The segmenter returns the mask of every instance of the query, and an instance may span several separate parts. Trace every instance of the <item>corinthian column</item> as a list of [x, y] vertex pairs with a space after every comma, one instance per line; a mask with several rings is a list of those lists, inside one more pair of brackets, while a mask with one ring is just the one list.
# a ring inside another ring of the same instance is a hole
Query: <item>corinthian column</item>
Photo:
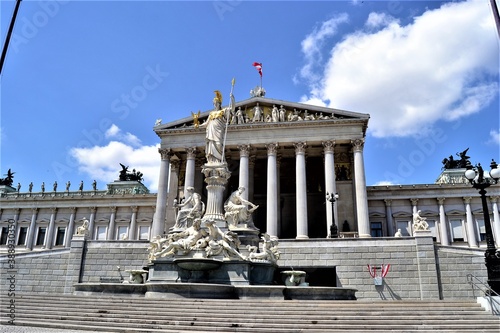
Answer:
[[296, 239], [308, 239], [307, 201], [306, 171], [305, 152], [306, 146], [306, 142], [294, 143], [296, 158], [296, 212], [297, 234]]
[[26, 248], [30, 250], [34, 249], [33, 248], [33, 245], [35, 234], [36, 221], [38, 210], [38, 208], [32, 208], [32, 216], [28, 232], [28, 235], [26, 241]]
[[371, 237], [369, 221], [368, 204], [366, 188], [366, 181], [365, 177], [363, 153], [364, 139], [359, 139], [350, 141], [353, 147], [354, 161], [355, 201], [356, 199], [357, 219], [359, 237]]
[[151, 234], [151, 238], [157, 235], [163, 234], [165, 228], [166, 208], [168, 185], [168, 181], [170, 160], [172, 153], [170, 149], [165, 149], [161, 148], [158, 150], [161, 156], [160, 171], [158, 189], [155, 213], [153, 219]]
[[267, 203], [266, 222], [266, 226], [267, 234], [274, 236], [278, 236], [278, 211], [277, 178], [277, 155], [278, 143], [272, 143], [267, 145], [266, 144], [267, 150], [268, 161], [267, 174]]
[[[334, 157], [334, 151], [335, 141], [326, 141], [322, 142], [324, 149], [325, 190], [326, 193], [335, 194], [336, 192], [335, 180]], [[338, 219], [334, 217], [336, 213], [336, 208], [334, 205], [334, 213], [328, 206], [329, 203], [327, 201], [326, 214], [327, 226], [326, 234], [329, 235], [331, 225], [335, 222], [332, 221], [338, 221]]]
[[500, 218], [497, 201], [498, 201], [498, 196], [491, 196], [490, 199], [491, 204], [492, 202], [493, 218], [493, 224], [492, 222], [494, 236], [497, 248], [498, 247], [500, 247]]
[[441, 245], [448, 246], [450, 245], [450, 243], [448, 235], [448, 226], [446, 220], [446, 216], [444, 208], [444, 204], [445, 198], [438, 198], [437, 200], [439, 205], [439, 209], [440, 229], [441, 241]]
[[250, 145], [239, 145], [238, 147], [240, 151], [240, 155], [239, 178], [239, 187], [244, 187], [245, 191], [241, 195], [244, 199], [248, 200], [248, 194], [250, 190], [249, 187], [249, 163]]
[[46, 249], [52, 249], [53, 239], [54, 230], [55, 226], [55, 219], [57, 211], [57, 209], [56, 207], [52, 207], [51, 210], [51, 215], [47, 232], [46, 241], [45, 245]]
[[466, 214], [468, 241], [469, 247], [471, 247], [475, 248], [479, 246], [476, 237], [475, 226], [473, 217], [470, 204], [472, 198], [470, 197], [464, 197], [463, 199], [465, 204]]
[[195, 168], [196, 152], [196, 147], [191, 147], [186, 149], [187, 153], [186, 169], [185, 180], [184, 189], [184, 193], [187, 193], [187, 188], [190, 187], [194, 187], [195, 179]]

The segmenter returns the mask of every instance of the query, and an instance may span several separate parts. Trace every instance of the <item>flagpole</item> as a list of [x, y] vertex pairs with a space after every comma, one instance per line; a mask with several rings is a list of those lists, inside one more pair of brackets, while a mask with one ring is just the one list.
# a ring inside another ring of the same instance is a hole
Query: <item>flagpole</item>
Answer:
[[[223, 145], [222, 150], [222, 161], [224, 164], [225, 158], [225, 146], [226, 142], [227, 130], [229, 123], [229, 116], [231, 114], [229, 114], [227, 115], [226, 116], [226, 123], [224, 137]], [[233, 97], [233, 91], [235, 83], [235, 79], [233, 78], [231, 84], [232, 82], [230, 96], [229, 110], [232, 110], [233, 106], [233, 100], [232, 95]]]

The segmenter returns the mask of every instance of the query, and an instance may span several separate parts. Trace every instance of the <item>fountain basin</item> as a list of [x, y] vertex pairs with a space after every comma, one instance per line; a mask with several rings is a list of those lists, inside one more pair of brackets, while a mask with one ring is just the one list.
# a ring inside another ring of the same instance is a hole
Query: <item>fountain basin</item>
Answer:
[[175, 259], [174, 262], [177, 266], [183, 269], [190, 271], [208, 271], [218, 269], [224, 263], [220, 260], [205, 258], [181, 258], [179, 259]]

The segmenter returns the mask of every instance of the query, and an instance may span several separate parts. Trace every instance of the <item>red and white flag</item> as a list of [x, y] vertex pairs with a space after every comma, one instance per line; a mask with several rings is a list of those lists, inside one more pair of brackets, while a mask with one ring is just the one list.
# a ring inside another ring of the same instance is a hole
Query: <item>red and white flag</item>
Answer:
[[254, 62], [253, 65], [258, 71], [261, 77], [262, 77], [262, 63]]

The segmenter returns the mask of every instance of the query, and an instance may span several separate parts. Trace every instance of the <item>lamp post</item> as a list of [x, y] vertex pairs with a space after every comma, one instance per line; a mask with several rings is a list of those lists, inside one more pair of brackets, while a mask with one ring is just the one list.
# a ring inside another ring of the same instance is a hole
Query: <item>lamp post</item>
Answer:
[[476, 190], [477, 188], [481, 196], [485, 227], [487, 248], [485, 254], [485, 264], [487, 269], [488, 279], [488, 283], [490, 287], [495, 293], [500, 294], [500, 256], [497, 252], [493, 236], [486, 196], [486, 191], [485, 189], [492, 185], [497, 184], [500, 177], [500, 170], [496, 162], [493, 159], [490, 165], [491, 169], [489, 178], [484, 178], [484, 170], [479, 162], [474, 168], [468, 160], [466, 166], [465, 176]]
[[335, 223], [335, 216], [334, 205], [337, 200], [339, 196], [338, 193], [332, 194], [334, 193], [328, 193], [327, 191], [326, 196], [326, 200], [331, 203], [332, 215], [332, 224], [330, 227], [330, 238], [337, 238], [338, 236], [338, 228]]

